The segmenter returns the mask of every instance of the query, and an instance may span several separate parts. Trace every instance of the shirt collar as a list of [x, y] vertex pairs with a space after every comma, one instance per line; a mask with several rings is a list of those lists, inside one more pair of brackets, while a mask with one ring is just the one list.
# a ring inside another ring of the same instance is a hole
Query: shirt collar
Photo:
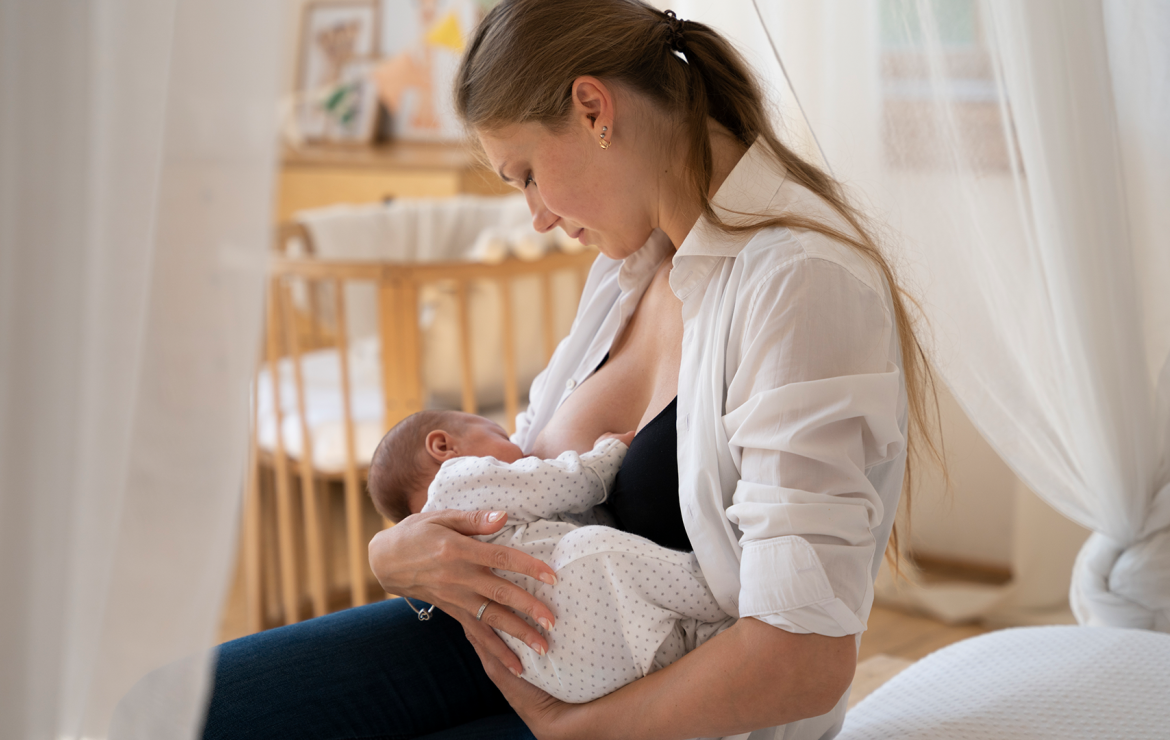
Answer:
[[618, 279], [620, 314], [618, 332], [624, 327], [641, 297], [652, 280], [657, 268], [672, 250], [673, 246], [664, 232], [655, 229], [642, 247], [624, 259], [618, 273]]
[[[772, 156], [763, 140], [757, 139], [735, 166], [712, 199], [712, 207], [725, 223], [754, 223], [763, 214], [776, 212], [781, 188], [786, 178], [786, 171]], [[708, 272], [702, 269], [705, 260], [688, 260], [692, 257], [735, 257], [754, 236], [754, 232], [728, 233], [718, 229], [702, 216], [675, 253], [670, 281], [673, 292], [683, 299]], [[671, 244], [663, 232], [655, 230], [646, 244], [624, 260], [618, 275], [621, 308], [619, 326], [623, 326], [654, 275], [655, 270], [671, 249]]]
[[[758, 221], [761, 215], [776, 212], [780, 191], [786, 179], [786, 170], [774, 159], [762, 139], [757, 139], [736, 165], [710, 201], [714, 211], [725, 224], [750, 224]], [[705, 216], [701, 216], [674, 255], [670, 283], [672, 290], [679, 299], [684, 300], [704, 281], [720, 258], [735, 258], [756, 235], [755, 231], [731, 233], [720, 230]]]
[[[761, 215], [775, 213], [779, 193], [787, 174], [782, 165], [777, 162], [762, 139], [757, 139], [736, 165], [711, 200], [712, 207], [722, 221], [731, 224], [741, 223], [748, 224], [758, 221]], [[754, 236], [754, 232], [728, 233], [715, 227], [706, 216], [701, 216], [676, 253], [675, 265], [683, 258], [695, 256], [735, 257]]]

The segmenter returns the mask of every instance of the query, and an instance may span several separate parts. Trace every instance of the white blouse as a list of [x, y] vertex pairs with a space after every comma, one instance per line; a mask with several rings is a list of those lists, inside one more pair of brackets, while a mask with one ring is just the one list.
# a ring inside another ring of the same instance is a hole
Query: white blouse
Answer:
[[[755, 618], [791, 632], [861, 637], [872, 605], [874, 580], [891, 530], [903, 480], [907, 408], [899, 345], [890, 294], [879, 270], [853, 248], [815, 232], [778, 228], [728, 236], [701, 218], [674, 255], [670, 286], [682, 303], [684, 329], [677, 409], [679, 492], [683, 520], [698, 561], [719, 604], [730, 616]], [[642, 249], [620, 262], [599, 256], [590, 273], [573, 326], [530, 391], [530, 407], [518, 417], [514, 441], [528, 452], [559, 405], [593, 372], [625, 325], [671, 244], [657, 231]], [[788, 178], [759, 142], [744, 155], [713, 199], [720, 216], [731, 223], [742, 214], [801, 214], [849, 233], [851, 229], [813, 194]], [[755, 738], [821, 737], [843, 718], [845, 698], [831, 714], [751, 735]]]

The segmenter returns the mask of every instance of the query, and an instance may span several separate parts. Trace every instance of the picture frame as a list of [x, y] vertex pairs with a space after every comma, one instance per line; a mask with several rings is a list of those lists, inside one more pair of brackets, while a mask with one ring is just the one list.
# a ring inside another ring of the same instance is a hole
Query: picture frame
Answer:
[[297, 90], [297, 125], [302, 139], [310, 143], [367, 144], [373, 140], [377, 127], [379, 105], [375, 86], [371, 79], [371, 69], [380, 55], [382, 31], [381, 0], [310, 0], [304, 6], [298, 47]]
[[389, 113], [394, 138], [406, 141], [462, 141], [466, 134], [455, 112], [451, 89], [468, 35], [497, 0], [384, 0], [384, 14], [394, 22], [385, 24], [382, 42], [383, 61], [373, 73], [381, 101]]

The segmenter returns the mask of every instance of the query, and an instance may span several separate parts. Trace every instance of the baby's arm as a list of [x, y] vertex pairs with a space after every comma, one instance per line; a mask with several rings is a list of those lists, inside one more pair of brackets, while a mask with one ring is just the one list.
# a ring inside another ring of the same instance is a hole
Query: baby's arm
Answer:
[[580, 455], [573, 451], [565, 452], [553, 461], [532, 457], [524, 458], [514, 463], [503, 463], [491, 458], [465, 457], [449, 461], [443, 465], [430, 487], [428, 501], [423, 512], [450, 508], [464, 510], [500, 510], [508, 512], [510, 525], [555, 518], [564, 514], [580, 514], [605, 501], [627, 448], [620, 438], [604, 438], [592, 450]]

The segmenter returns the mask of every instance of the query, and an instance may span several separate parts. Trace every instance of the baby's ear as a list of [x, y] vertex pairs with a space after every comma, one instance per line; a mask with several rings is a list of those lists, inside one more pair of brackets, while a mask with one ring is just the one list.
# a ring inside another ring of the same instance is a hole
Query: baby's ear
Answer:
[[454, 458], [458, 456], [455, 450], [455, 440], [454, 436], [447, 432], [442, 430], [434, 430], [427, 434], [425, 441], [425, 448], [428, 455], [440, 464], [445, 461]]

